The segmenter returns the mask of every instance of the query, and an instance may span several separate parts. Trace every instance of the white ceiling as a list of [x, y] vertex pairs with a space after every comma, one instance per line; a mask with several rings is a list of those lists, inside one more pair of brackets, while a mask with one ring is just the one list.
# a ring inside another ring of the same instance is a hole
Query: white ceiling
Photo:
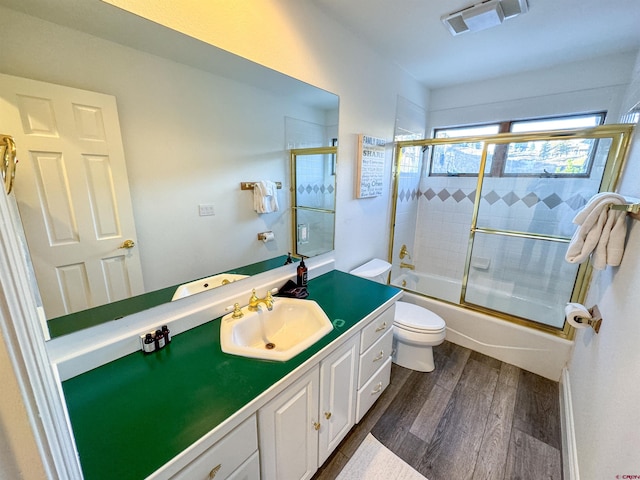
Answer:
[[312, 0], [320, 9], [363, 40], [383, 56], [396, 63], [419, 81], [432, 88], [486, 79], [616, 53], [640, 49], [640, 0], [529, 0], [529, 13], [506, 20], [499, 27], [452, 37], [441, 21], [441, 16], [481, 2], [477, 0]]

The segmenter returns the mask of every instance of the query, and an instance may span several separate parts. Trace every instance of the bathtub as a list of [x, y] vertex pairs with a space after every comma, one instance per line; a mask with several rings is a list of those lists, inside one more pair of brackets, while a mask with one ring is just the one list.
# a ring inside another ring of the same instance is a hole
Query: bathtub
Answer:
[[[463, 346], [555, 381], [559, 381], [562, 370], [570, 359], [573, 342], [568, 340], [456, 305], [407, 291], [406, 290], [401, 300], [422, 306], [441, 316], [447, 324], [446, 339], [451, 342]], [[392, 285], [401, 286], [405, 282], [404, 289], [417, 290], [424, 288], [426, 282], [432, 284], [429, 291], [435, 294], [443, 293], [442, 297], [449, 302], [459, 302], [461, 283], [442, 277], [430, 276], [419, 273], [409, 272], [393, 279]]]
[[[536, 299], [531, 295], [540, 295], [539, 291], [526, 291], [521, 294], [514, 290], [514, 284], [509, 282], [498, 282], [494, 280], [487, 284], [487, 279], [481, 279], [477, 281], [470, 281], [466, 296], [467, 303], [484, 306], [493, 310], [510, 313], [515, 316], [529, 319], [556, 328], [562, 329], [564, 325], [564, 318], [562, 311], [566, 302], [561, 296], [562, 292], [554, 294], [545, 294], [544, 298]], [[418, 294], [422, 294], [459, 305], [462, 285], [460, 280], [431, 274], [411, 272], [404, 272], [392, 281], [392, 285], [397, 286]]]

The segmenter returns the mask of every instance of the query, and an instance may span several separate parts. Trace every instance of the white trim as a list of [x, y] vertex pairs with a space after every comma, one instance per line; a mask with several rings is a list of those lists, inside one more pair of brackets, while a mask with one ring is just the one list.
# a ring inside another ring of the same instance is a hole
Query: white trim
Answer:
[[560, 408], [562, 439], [562, 453], [563, 475], [564, 480], [579, 480], [579, 474], [576, 439], [575, 433], [570, 382], [569, 371], [565, 366], [562, 371], [560, 382]]
[[0, 291], [0, 326], [21, 393], [44, 470], [49, 478], [81, 479], [82, 475], [72, 432], [69, 426], [65, 402], [60, 394], [59, 385], [48, 358], [35, 300], [36, 297], [30, 282], [23, 246], [20, 242], [17, 226], [14, 222], [7, 195], [0, 194]]

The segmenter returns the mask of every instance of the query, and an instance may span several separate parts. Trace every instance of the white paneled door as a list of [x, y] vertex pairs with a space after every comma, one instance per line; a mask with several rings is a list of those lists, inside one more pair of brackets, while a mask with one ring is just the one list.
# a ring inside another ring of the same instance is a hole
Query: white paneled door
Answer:
[[0, 74], [0, 132], [14, 136], [17, 148], [18, 164], [14, 189], [47, 319], [53, 318], [143, 293], [143, 282], [124, 155], [115, 97], [111, 96], [22, 78]]

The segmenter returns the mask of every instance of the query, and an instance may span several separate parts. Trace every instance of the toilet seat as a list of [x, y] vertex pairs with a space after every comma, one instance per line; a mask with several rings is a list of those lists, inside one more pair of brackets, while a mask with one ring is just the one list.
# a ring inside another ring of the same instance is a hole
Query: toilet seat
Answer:
[[433, 312], [423, 307], [406, 302], [400, 301], [396, 303], [396, 309], [394, 319], [394, 324], [398, 327], [405, 330], [417, 333], [439, 333], [445, 331], [446, 327], [445, 321], [439, 316]]

